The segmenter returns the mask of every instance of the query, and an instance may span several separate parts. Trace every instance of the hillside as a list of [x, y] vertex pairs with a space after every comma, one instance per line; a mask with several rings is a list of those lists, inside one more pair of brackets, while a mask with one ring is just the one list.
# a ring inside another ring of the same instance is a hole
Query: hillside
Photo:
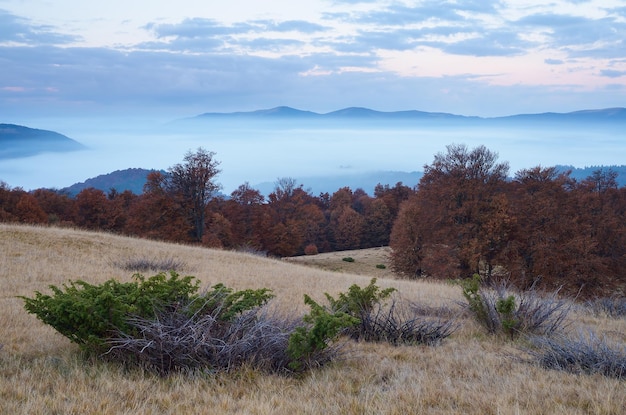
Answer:
[[71, 196], [75, 196], [81, 191], [87, 188], [95, 188], [103, 191], [107, 193], [113, 188], [118, 192], [122, 192], [128, 190], [135, 194], [139, 194], [143, 193], [143, 188], [146, 183], [148, 174], [156, 170], [136, 168], [130, 168], [123, 170], [119, 170], [106, 174], [87, 179], [84, 182], [76, 183], [68, 187], [61, 189], [61, 192], [66, 193]]
[[0, 124], [0, 159], [27, 157], [46, 152], [65, 152], [81, 150], [85, 148], [82, 144], [68, 137], [53, 131], [35, 129], [13, 124]]
[[[394, 278], [394, 275], [390, 269], [389, 253], [392, 251], [387, 247], [374, 248], [342, 251], [290, 257], [283, 258], [283, 260], [291, 263], [305, 265], [324, 270], [349, 274], [355, 274], [365, 276], [369, 276], [380, 279], [385, 278]], [[353, 258], [353, 262], [344, 259]]]
[[[346, 291], [351, 284], [366, 285], [371, 276], [353, 274], [347, 269], [336, 272], [241, 253], [206, 249], [69, 229], [0, 224], [0, 280], [2, 284], [0, 331], [0, 366], [0, 413], [22, 414], [45, 413], [112, 413], [173, 414], [185, 413], [256, 414], [308, 414], [331, 413], [364, 414], [439, 413], [489, 414], [544, 413], [578, 414], [595, 413], [619, 414], [626, 405], [623, 380], [546, 370], [527, 362], [518, 345], [505, 338], [490, 336], [464, 315], [457, 315], [459, 329], [439, 347], [401, 346], [347, 342], [345, 359], [301, 377], [265, 375], [246, 368], [230, 374], [200, 373], [196, 374], [182, 373], [165, 378], [95, 360], [85, 360], [70, 342], [25, 312], [19, 295], [30, 296], [36, 290], [48, 293], [50, 284], [59, 285], [78, 278], [96, 284], [111, 278], [129, 280], [133, 271], [123, 268], [134, 260], [173, 263], [180, 273], [195, 275], [207, 286], [220, 282], [236, 288], [270, 287], [277, 296], [273, 306], [280, 313], [303, 313], [302, 295], [308, 293], [321, 302], [325, 291], [333, 294]], [[431, 309], [444, 307], [456, 314], [461, 296], [458, 286], [430, 282], [397, 280], [386, 274], [378, 280], [381, 287], [396, 287], [404, 298]], [[626, 321], [597, 317], [581, 310], [572, 317], [572, 332], [592, 328], [601, 334], [626, 343]], [[368, 254], [351, 253], [357, 265]], [[150, 276], [158, 270], [148, 270]]]

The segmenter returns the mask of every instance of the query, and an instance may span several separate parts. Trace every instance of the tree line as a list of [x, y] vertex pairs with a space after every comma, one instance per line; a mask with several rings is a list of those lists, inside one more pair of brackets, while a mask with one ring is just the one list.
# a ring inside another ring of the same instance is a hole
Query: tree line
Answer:
[[314, 195], [291, 178], [278, 179], [272, 192], [266, 197], [247, 183], [242, 184], [228, 196], [219, 194], [220, 186], [216, 179], [220, 172], [215, 153], [200, 148], [186, 154], [182, 163], [174, 165], [165, 172], [150, 172], [142, 194], [86, 188], [73, 198], [50, 189], [39, 189], [29, 192], [0, 183], [0, 221], [71, 226], [168, 241], [200, 244], [208, 247], [249, 250], [279, 257], [390, 245], [392, 249], [391, 263], [395, 272], [409, 278], [466, 278], [478, 273], [489, 283], [505, 278], [522, 289], [534, 285], [552, 289], [562, 287], [565, 293], [584, 297], [622, 293], [626, 287], [626, 188], [617, 186], [615, 171], [598, 169], [586, 179], [578, 181], [552, 167], [535, 167], [518, 171], [510, 179], [508, 163], [498, 161], [497, 154], [482, 146], [470, 150], [465, 145], [450, 145], [424, 168], [424, 176], [415, 187], [398, 183], [394, 186], [378, 184], [372, 197], [361, 189], [342, 188], [331, 194]]
[[416, 191], [402, 205], [391, 234], [392, 259], [396, 271], [408, 276], [430, 276], [438, 278], [468, 277], [478, 273], [488, 283], [505, 278], [519, 288], [539, 287], [581, 297], [625, 295], [626, 285], [626, 187], [618, 188], [615, 171], [598, 169], [584, 180], [576, 181], [569, 176], [569, 172], [559, 173], [556, 168], [539, 166], [518, 171], [512, 179], [508, 179], [508, 163], [498, 163], [496, 154], [481, 146], [471, 150], [462, 145], [449, 145], [445, 153], [437, 153], [432, 164], [427, 166]]
[[214, 153], [200, 148], [186, 154], [182, 163], [172, 166], [165, 172], [155, 171], [149, 174], [142, 194], [111, 189], [108, 193], [94, 188], [84, 189], [74, 197], [49, 189], [39, 189], [29, 192], [0, 183], [0, 221], [71, 226], [168, 241], [200, 244], [204, 246], [231, 249], [246, 249], [281, 257], [309, 253], [364, 248], [388, 245], [392, 225], [400, 205], [414, 191], [400, 182], [394, 186], [378, 185], [372, 198], [361, 189], [341, 188], [332, 194], [326, 193], [315, 196], [292, 178], [281, 178], [276, 181], [274, 190], [266, 197], [247, 183], [242, 184], [227, 197], [219, 193], [220, 187], [215, 178], [221, 173]]

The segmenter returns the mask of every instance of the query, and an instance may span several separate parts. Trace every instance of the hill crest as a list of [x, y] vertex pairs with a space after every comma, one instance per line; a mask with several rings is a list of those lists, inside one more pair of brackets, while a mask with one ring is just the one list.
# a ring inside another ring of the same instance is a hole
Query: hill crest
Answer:
[[87, 148], [82, 144], [64, 135], [53, 131], [36, 129], [14, 124], [0, 124], [0, 159], [17, 158], [33, 156], [45, 152], [65, 152], [81, 150]]

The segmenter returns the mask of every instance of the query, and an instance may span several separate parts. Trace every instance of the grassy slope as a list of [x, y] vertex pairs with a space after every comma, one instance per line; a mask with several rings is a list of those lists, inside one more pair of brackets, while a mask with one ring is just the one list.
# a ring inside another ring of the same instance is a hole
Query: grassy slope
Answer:
[[[393, 278], [393, 274], [390, 269], [389, 256], [390, 249], [387, 247], [380, 247], [367, 249], [342, 251], [326, 253], [308, 256], [302, 256], [283, 258], [288, 262], [315, 267], [320, 269], [337, 272], [382, 278]], [[353, 258], [354, 262], [343, 261], [343, 258]], [[377, 268], [376, 265], [385, 265], [384, 269]]]
[[[573, 414], [592, 413], [619, 414], [626, 405], [626, 383], [597, 376], [576, 375], [544, 370], [524, 362], [516, 347], [503, 339], [488, 337], [473, 322], [461, 318], [462, 328], [439, 347], [393, 347], [382, 344], [348, 344], [348, 359], [298, 378], [265, 375], [251, 370], [208, 376], [179, 374], [163, 379], [136, 370], [128, 371], [115, 366], [84, 360], [70, 342], [25, 312], [17, 295], [31, 295], [35, 290], [46, 291], [49, 284], [59, 285], [70, 280], [81, 279], [96, 283], [110, 278], [129, 279], [131, 275], [118, 265], [130, 259], [143, 258], [150, 259], [173, 258], [185, 264], [182, 274], [196, 275], [206, 286], [221, 282], [236, 288], [271, 287], [277, 296], [275, 305], [286, 312], [303, 312], [302, 295], [308, 293], [321, 300], [324, 292], [335, 293], [346, 290], [351, 284], [367, 285], [381, 258], [382, 251], [339, 253], [356, 259], [355, 263], [339, 263], [341, 273], [237, 253], [203, 249], [65, 229], [23, 227], [0, 224], [0, 345], [0, 413], [23, 414], [65, 413], [136, 414], [222, 413], [227, 414], [296, 414], [342, 413], [355, 414], [458, 413], [474, 414], [553, 413]], [[460, 297], [460, 288], [445, 284], [394, 280], [388, 273], [379, 275], [379, 286], [396, 286], [404, 297], [430, 305], [453, 305]], [[626, 343], [626, 321], [604, 320], [580, 314], [571, 329], [589, 326]], [[316, 259], [330, 258], [328, 263], [316, 266], [335, 270], [337, 258], [327, 254]], [[366, 254], [373, 265], [366, 265]]]

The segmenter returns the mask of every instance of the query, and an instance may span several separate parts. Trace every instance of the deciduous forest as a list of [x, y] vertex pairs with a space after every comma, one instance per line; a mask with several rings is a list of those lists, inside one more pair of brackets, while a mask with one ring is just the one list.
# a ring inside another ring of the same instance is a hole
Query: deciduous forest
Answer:
[[395, 272], [407, 278], [453, 279], [470, 277], [478, 272], [487, 281], [507, 280], [521, 289], [532, 286], [554, 290], [583, 299], [598, 296], [625, 295], [626, 281], [626, 188], [617, 186], [615, 171], [599, 169], [584, 180], [576, 180], [552, 167], [536, 166], [510, 174], [508, 163], [498, 161], [498, 155], [483, 146], [470, 149], [463, 145], [450, 145], [424, 168], [424, 176], [414, 187], [398, 182], [395, 186], [378, 185], [372, 196], [360, 189], [340, 188], [336, 192], [314, 195], [292, 178], [278, 178], [274, 191], [266, 197], [245, 182], [228, 196], [221, 195], [216, 177], [220, 172], [215, 153], [200, 149], [186, 154], [182, 163], [170, 167], [166, 173], [154, 172], [149, 175], [142, 194], [86, 189], [73, 198], [54, 190], [40, 189], [28, 192], [0, 182], [0, 221], [73, 227], [218, 248], [245, 250], [280, 257], [390, 245], [392, 249], [391, 263]]

